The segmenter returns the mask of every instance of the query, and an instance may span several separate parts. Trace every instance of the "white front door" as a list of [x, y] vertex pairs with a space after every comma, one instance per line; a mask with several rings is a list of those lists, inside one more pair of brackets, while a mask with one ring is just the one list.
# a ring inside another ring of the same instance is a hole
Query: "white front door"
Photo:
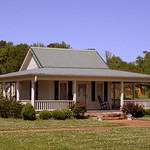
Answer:
[[78, 101], [82, 103], [86, 104], [86, 84], [78, 84], [77, 90], [78, 94], [77, 97], [78, 95], [77, 100]]

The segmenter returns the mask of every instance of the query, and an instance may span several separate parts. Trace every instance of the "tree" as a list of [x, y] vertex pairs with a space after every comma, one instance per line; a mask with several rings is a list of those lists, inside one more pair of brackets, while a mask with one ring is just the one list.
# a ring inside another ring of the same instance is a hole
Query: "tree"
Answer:
[[18, 71], [22, 63], [27, 52], [29, 48], [30, 47], [26, 44], [20, 44], [15, 46], [11, 45], [13, 44], [7, 43], [6, 44], [2, 49], [1, 47], [0, 54], [0, 73], [2, 74]]
[[34, 47], [44, 47], [44, 44], [39, 42], [37, 43], [32, 43], [34, 44], [30, 46]]
[[136, 67], [134, 62], [131, 62], [127, 63], [127, 62], [122, 60], [120, 57], [113, 55], [108, 51], [106, 51], [105, 54], [106, 58], [106, 62], [109, 68], [112, 69], [117, 70], [128, 71], [133, 72], [137, 72]]
[[62, 43], [52, 43], [48, 45], [47, 46], [47, 47], [54, 48], [65, 48], [70, 49], [71, 48], [69, 44], [66, 44], [63, 40]]
[[6, 46], [6, 41], [1, 40], [0, 43], [0, 48], [4, 48], [5, 44]]
[[143, 51], [144, 57], [139, 56], [135, 59], [138, 59], [136, 60], [136, 64], [138, 72], [148, 74], [150, 74], [150, 52], [146, 51]]
[[[0, 43], [0, 74], [11, 73], [9, 72], [14, 72], [18, 71], [21, 66], [22, 63], [26, 55], [29, 48], [29, 45], [25, 44], [22, 44], [14, 45], [13, 42], [8, 42], [1, 40]], [[49, 44], [49, 47], [60, 48], [71, 48], [70, 45], [68, 45], [64, 42], [60, 43], [61, 44], [57, 43], [53, 43]], [[44, 47], [44, 44], [40, 43], [33, 43], [32, 47], [33, 46], [40, 47]]]

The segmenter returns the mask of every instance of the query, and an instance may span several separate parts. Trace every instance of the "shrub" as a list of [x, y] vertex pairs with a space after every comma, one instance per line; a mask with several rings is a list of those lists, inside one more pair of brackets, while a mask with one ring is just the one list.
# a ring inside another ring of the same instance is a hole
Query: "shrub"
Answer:
[[24, 120], [35, 120], [36, 119], [35, 110], [33, 106], [31, 105], [33, 104], [28, 103], [24, 105], [22, 111], [22, 116]]
[[148, 94], [148, 98], [150, 98], [150, 90], [149, 88]]
[[66, 118], [65, 117], [65, 113], [61, 110], [55, 110], [53, 111], [52, 112], [52, 117], [57, 120], [65, 120]]
[[127, 103], [125, 104], [124, 104], [122, 108], [122, 112], [126, 114], [127, 115], [128, 114], [132, 114], [133, 117], [137, 117], [137, 118], [145, 116], [144, 115], [144, 111], [143, 107], [138, 105], [137, 103], [136, 105], [133, 103]]
[[19, 102], [21, 101], [17, 101], [14, 99], [9, 99], [1, 98], [0, 101], [0, 116], [4, 118], [21, 118], [21, 113], [23, 105]]
[[86, 108], [85, 104], [79, 103], [78, 102], [70, 106], [70, 108], [72, 112], [74, 117], [77, 118], [83, 118], [84, 116], [85, 111], [86, 113]]
[[150, 115], [150, 109], [144, 109], [144, 111], [146, 115]]
[[51, 118], [52, 117], [52, 113], [51, 112], [47, 110], [44, 110], [39, 113], [39, 118], [45, 120], [47, 120]]
[[67, 109], [62, 109], [61, 111], [64, 113], [65, 117], [65, 119], [70, 118], [71, 118], [72, 114], [71, 110]]

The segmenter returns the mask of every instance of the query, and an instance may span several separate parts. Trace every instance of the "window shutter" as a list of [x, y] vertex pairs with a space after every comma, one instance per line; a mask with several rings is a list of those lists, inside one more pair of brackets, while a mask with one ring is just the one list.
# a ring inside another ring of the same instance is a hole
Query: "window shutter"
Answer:
[[108, 82], [104, 82], [104, 101], [108, 101]]
[[93, 80], [91, 83], [92, 87], [91, 85], [91, 100], [94, 101], [95, 101], [95, 82]]
[[59, 86], [59, 82], [57, 81], [55, 81], [54, 84], [54, 97], [55, 95], [54, 99], [57, 100], [58, 100], [58, 94], [59, 88], [58, 90]]
[[72, 89], [72, 81], [68, 81], [68, 100], [73, 100]]

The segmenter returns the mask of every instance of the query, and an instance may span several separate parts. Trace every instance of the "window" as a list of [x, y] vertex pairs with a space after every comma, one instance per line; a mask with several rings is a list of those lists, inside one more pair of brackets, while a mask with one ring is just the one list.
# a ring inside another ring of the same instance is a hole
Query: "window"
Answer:
[[100, 96], [102, 100], [103, 98], [103, 83], [98, 83], [97, 86], [97, 96]]
[[60, 81], [60, 100], [67, 100], [68, 96], [67, 98], [67, 83], [63, 82], [61, 83]]

